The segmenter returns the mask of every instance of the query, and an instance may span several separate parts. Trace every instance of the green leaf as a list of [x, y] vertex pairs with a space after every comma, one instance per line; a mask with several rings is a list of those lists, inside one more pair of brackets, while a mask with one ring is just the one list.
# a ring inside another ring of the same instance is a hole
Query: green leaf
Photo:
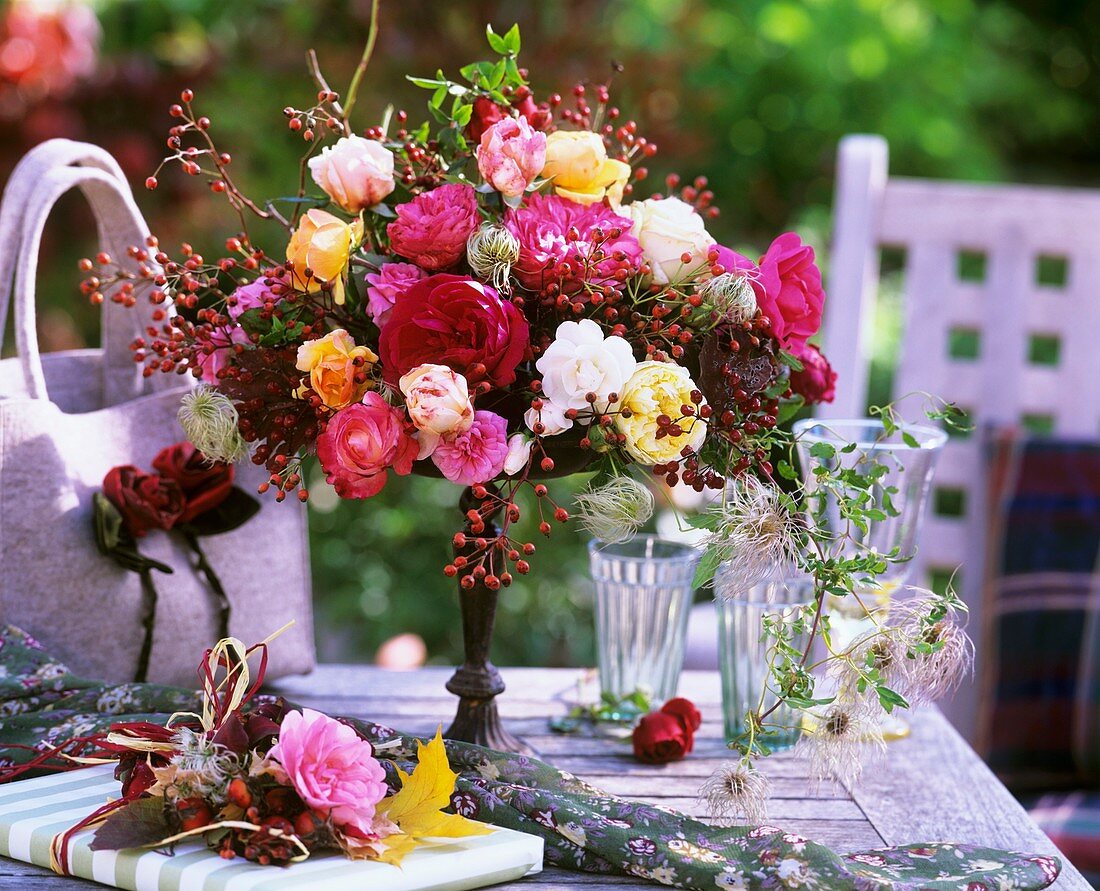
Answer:
[[812, 445], [809, 451], [811, 456], [820, 460], [825, 461], [835, 458], [836, 450], [834, 446], [825, 442], [817, 442]]
[[441, 86], [446, 86], [446, 81], [424, 78], [410, 76], [406, 76], [406, 79], [415, 85], [422, 88], [434, 90]]
[[709, 584], [713, 578], [721, 562], [721, 558], [718, 550], [715, 548], [704, 551], [693, 580], [693, 587], [699, 588]]
[[876, 690], [880, 704], [887, 713], [891, 713], [895, 707], [905, 708], [909, 708], [909, 704], [906, 699], [899, 694], [887, 687], [883, 686], [877, 686]]
[[453, 119], [459, 127], [465, 127], [470, 121], [472, 117], [473, 106], [469, 104], [464, 104], [459, 107], [453, 115]]
[[805, 403], [804, 397], [796, 395], [790, 399], [781, 402], [777, 416], [777, 423], [781, 424], [790, 419], [802, 409]]
[[789, 367], [794, 371], [802, 371], [804, 367], [802, 362], [795, 356], [786, 350], [780, 349], [778, 356], [781, 362]]
[[378, 216], [385, 218], [396, 218], [396, 214], [392, 208], [383, 202], [381, 202], [368, 209], [373, 213]]
[[132, 802], [109, 816], [98, 828], [89, 846], [91, 850], [120, 850], [154, 845], [173, 834], [165, 819], [164, 812], [164, 800], [160, 798], [143, 798]]
[[504, 37], [496, 34], [493, 30], [491, 24], [486, 24], [486, 36], [490, 46], [494, 51], [502, 55], [509, 55], [509, 49]]
[[239, 488], [233, 487], [221, 503], [190, 521], [184, 528], [192, 531], [198, 535], [206, 536], [227, 533], [240, 527], [255, 515], [260, 509], [260, 502]]
[[518, 23], [515, 23], [506, 33], [503, 38], [504, 45], [509, 53], [514, 56], [520, 52], [521, 44], [520, 33]]
[[904, 443], [911, 448], [919, 448], [920, 446], [919, 442], [913, 434], [907, 431], [902, 431], [902, 438]]
[[797, 472], [791, 464], [787, 460], [783, 459], [776, 464], [776, 470], [780, 477], [790, 480], [796, 480], [798, 476]]
[[699, 529], [712, 530], [716, 528], [720, 518], [719, 513], [712, 511], [708, 511], [689, 516], [685, 518], [685, 522], [693, 528]]

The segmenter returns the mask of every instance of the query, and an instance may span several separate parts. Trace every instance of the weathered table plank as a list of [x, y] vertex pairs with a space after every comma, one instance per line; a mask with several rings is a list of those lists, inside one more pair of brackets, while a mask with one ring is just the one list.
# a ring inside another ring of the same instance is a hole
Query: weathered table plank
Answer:
[[[769, 820], [841, 851], [869, 849], [889, 844], [930, 841], [960, 841], [1039, 853], [1057, 853], [1056, 849], [936, 709], [915, 713], [911, 738], [891, 744], [883, 762], [871, 768], [853, 795], [833, 784], [812, 785], [804, 762], [787, 752], [770, 758], [762, 765], [774, 785]], [[717, 675], [709, 672], [684, 672], [679, 692], [698, 703], [705, 717], [693, 755], [679, 763], [656, 768], [634, 762], [626, 740], [550, 733], [547, 718], [565, 713], [576, 696], [579, 670], [512, 669], [503, 671], [509, 690], [499, 702], [510, 729], [526, 737], [547, 760], [611, 792], [702, 816], [695, 794], [702, 781], [729, 755], [722, 741]], [[452, 669], [434, 666], [414, 672], [387, 672], [364, 666], [322, 665], [312, 676], [279, 681], [272, 689], [293, 701], [331, 713], [363, 717], [419, 735], [449, 722], [456, 701], [442, 688]], [[539, 876], [500, 888], [551, 890], [579, 887], [638, 891], [655, 887], [629, 878], [594, 876], [549, 869]], [[35, 891], [61, 891], [101, 887], [91, 883], [57, 877], [35, 867], [0, 858], [0, 889], [25, 888]], [[1089, 885], [1069, 864], [1054, 888], [1058, 891], [1089, 891]]]

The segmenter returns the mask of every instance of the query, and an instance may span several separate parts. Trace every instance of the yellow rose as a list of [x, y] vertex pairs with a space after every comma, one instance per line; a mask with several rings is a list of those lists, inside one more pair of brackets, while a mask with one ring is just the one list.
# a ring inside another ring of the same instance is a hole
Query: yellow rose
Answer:
[[[706, 422], [696, 417], [683, 417], [681, 406], [694, 404], [691, 399], [691, 392], [698, 389], [686, 369], [674, 364], [650, 360], [640, 363], [624, 387], [618, 408], [629, 412], [630, 416], [615, 415], [615, 423], [618, 431], [626, 437], [625, 450], [641, 464], [653, 465], [679, 459], [684, 448], [700, 449], [706, 435]], [[658, 427], [657, 418], [661, 415], [666, 415], [683, 430], [680, 435], [657, 438]]]
[[[293, 234], [287, 248], [287, 261], [294, 263], [294, 283], [313, 292], [321, 290], [322, 285], [330, 283], [336, 304], [344, 304], [344, 275], [351, 251], [358, 245], [362, 238], [362, 222], [357, 220], [350, 224], [333, 215], [319, 209], [311, 209], [301, 218], [297, 229]], [[306, 268], [312, 272], [312, 277], [307, 280], [305, 273]]]
[[[298, 349], [296, 366], [298, 370], [309, 374], [309, 386], [329, 409], [338, 410], [360, 400], [366, 391], [374, 386], [368, 375], [371, 368], [378, 360], [378, 356], [365, 346], [357, 346], [345, 329], [337, 329], [323, 337], [301, 344]], [[356, 381], [357, 374], [366, 376], [360, 383]]]
[[631, 167], [623, 161], [608, 158], [604, 141], [599, 134], [589, 131], [556, 131], [548, 135], [546, 146], [546, 161], [540, 176], [552, 180], [556, 193], [560, 196], [585, 205], [599, 202], [606, 196], [614, 207], [621, 202], [624, 187], [631, 173]]

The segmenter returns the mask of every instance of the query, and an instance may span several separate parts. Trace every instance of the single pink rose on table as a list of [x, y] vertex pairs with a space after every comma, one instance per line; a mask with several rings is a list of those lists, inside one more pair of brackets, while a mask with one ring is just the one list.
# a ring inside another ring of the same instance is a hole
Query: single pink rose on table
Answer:
[[376, 805], [388, 794], [384, 770], [373, 754], [373, 747], [346, 724], [310, 709], [287, 712], [281, 724], [278, 739], [268, 756], [281, 765], [295, 791], [311, 809], [330, 818], [338, 829], [357, 838], [370, 838], [375, 835]]
[[433, 452], [443, 436], [458, 434], [469, 429], [474, 420], [474, 410], [466, 379], [447, 366], [432, 364], [422, 364], [400, 377], [399, 388], [405, 398], [406, 409], [418, 430], [419, 444], [419, 458], [425, 458]]
[[477, 411], [469, 429], [452, 437], [443, 438], [432, 454], [432, 460], [445, 478], [459, 485], [468, 486], [491, 481], [502, 472], [509, 452], [505, 418], [488, 411]]
[[417, 441], [406, 432], [403, 413], [388, 404], [377, 392], [371, 391], [364, 396], [363, 401], [340, 410], [329, 420], [326, 430], [317, 440], [317, 454], [328, 481], [340, 496], [346, 498], [366, 498], [376, 494], [385, 486], [387, 470], [392, 468], [399, 475], [409, 475], [418, 452]]
[[832, 402], [835, 397], [835, 387], [838, 375], [816, 345], [806, 343], [794, 346], [790, 351], [802, 364], [802, 371], [792, 371], [790, 375], [790, 385], [793, 392], [802, 396], [807, 405]]
[[383, 264], [378, 273], [370, 273], [366, 275], [368, 305], [366, 310], [377, 326], [381, 328], [385, 324], [398, 297], [414, 284], [427, 276], [426, 272], [414, 264], [395, 262]]
[[525, 118], [506, 117], [492, 125], [485, 131], [475, 152], [479, 171], [484, 180], [505, 196], [514, 198], [523, 195], [527, 188], [537, 177], [546, 163], [546, 135], [534, 129]]
[[393, 252], [430, 272], [438, 271], [452, 266], [462, 258], [465, 252], [467, 239], [481, 224], [474, 187], [462, 184], [446, 184], [430, 191], [422, 193], [411, 201], [396, 207], [397, 220], [388, 225], [387, 230]]
[[354, 135], [341, 137], [333, 146], [323, 148], [320, 154], [310, 159], [308, 165], [313, 179], [337, 205], [349, 213], [354, 214], [378, 204], [395, 189], [394, 157], [391, 151], [377, 141]]

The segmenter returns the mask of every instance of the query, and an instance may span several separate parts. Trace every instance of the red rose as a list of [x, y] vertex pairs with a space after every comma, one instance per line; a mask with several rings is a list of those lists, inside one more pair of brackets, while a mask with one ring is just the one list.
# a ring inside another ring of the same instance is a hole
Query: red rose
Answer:
[[421, 364], [443, 364], [464, 375], [471, 384], [487, 379], [494, 387], [505, 387], [516, 379], [515, 369], [529, 348], [529, 326], [521, 311], [511, 302], [502, 300], [494, 289], [465, 276], [449, 274], [436, 274], [420, 281], [398, 296], [389, 318], [381, 329], [379, 351], [387, 383], [396, 387], [401, 376]]
[[216, 507], [227, 497], [233, 485], [235, 472], [234, 465], [209, 461], [192, 443], [184, 441], [163, 449], [153, 460], [153, 467], [164, 477], [177, 483], [185, 497], [186, 505], [177, 522], [186, 523], [203, 513]]
[[178, 484], [173, 480], [164, 478], [156, 474], [148, 474], [133, 465], [124, 465], [111, 469], [103, 480], [103, 493], [120, 512], [129, 531], [136, 537], [142, 537], [151, 529], [169, 530], [182, 514], [185, 508], [185, 498]]
[[792, 371], [790, 375], [790, 385], [792, 390], [803, 397], [807, 405], [828, 402], [832, 402], [835, 396], [836, 373], [826, 358], [816, 346], [809, 344], [803, 344], [791, 349], [791, 353], [802, 363], [803, 371]]
[[486, 95], [474, 99], [471, 118], [467, 126], [467, 135], [472, 142], [479, 143], [483, 134], [489, 127], [503, 119], [503, 112], [500, 106]]
[[652, 764], [661, 764], [682, 759], [693, 747], [693, 733], [679, 717], [660, 711], [644, 715], [634, 729], [632, 738], [634, 755], [639, 761]]
[[692, 701], [682, 697], [678, 697], [670, 700], [663, 705], [660, 711], [678, 718], [692, 734], [700, 728], [702, 721], [702, 715]]

